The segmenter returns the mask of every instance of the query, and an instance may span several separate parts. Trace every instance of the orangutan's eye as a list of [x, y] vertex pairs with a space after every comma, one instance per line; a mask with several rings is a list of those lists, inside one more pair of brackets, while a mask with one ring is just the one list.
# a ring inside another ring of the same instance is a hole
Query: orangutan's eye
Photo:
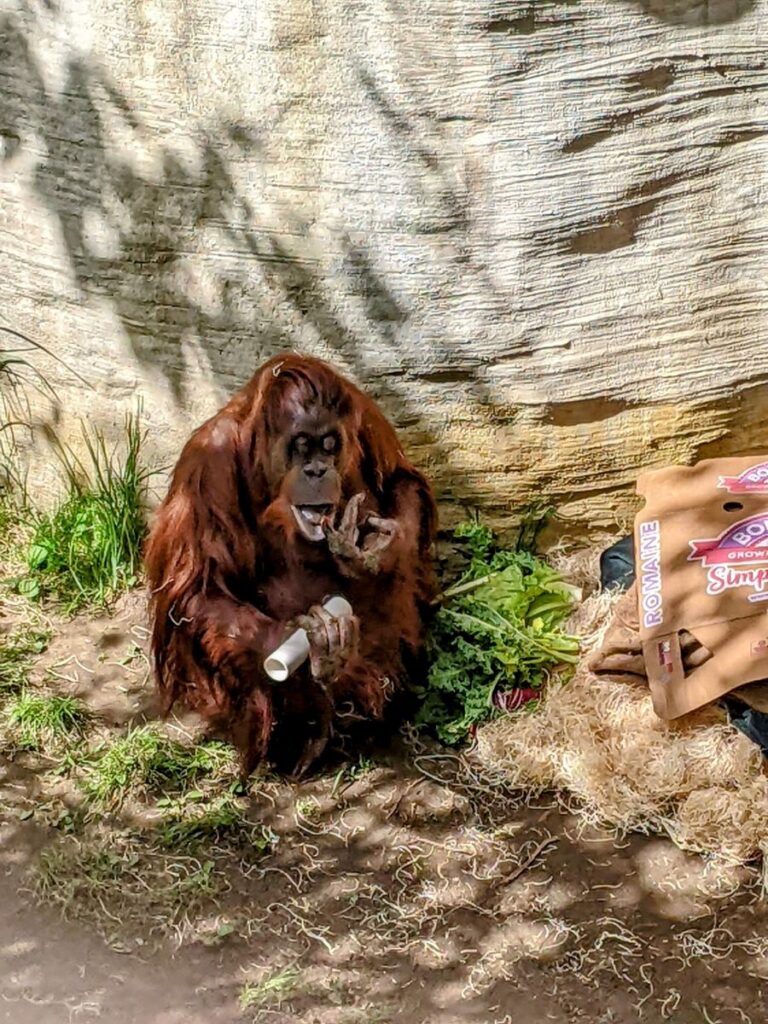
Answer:
[[328, 434], [323, 439], [322, 444], [324, 452], [331, 453], [336, 451], [338, 444], [337, 437], [333, 434]]
[[294, 441], [294, 447], [297, 453], [301, 455], [307, 455], [309, 451], [309, 438], [305, 435], [298, 435]]

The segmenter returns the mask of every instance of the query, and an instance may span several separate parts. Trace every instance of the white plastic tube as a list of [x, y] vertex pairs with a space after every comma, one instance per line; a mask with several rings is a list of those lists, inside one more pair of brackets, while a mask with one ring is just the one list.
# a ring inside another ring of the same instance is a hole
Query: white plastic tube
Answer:
[[[308, 657], [310, 648], [307, 634], [304, 629], [298, 629], [287, 638], [264, 662], [264, 669], [268, 677], [277, 682], [284, 682]], [[336, 595], [330, 598], [322, 607], [334, 617], [348, 616], [352, 614], [352, 607], [344, 597]]]

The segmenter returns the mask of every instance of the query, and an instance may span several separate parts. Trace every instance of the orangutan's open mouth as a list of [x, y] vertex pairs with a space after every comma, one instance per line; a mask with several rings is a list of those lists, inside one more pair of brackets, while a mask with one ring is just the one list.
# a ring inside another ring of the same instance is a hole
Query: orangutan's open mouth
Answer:
[[332, 519], [335, 509], [330, 503], [321, 505], [292, 505], [292, 510], [300, 531], [305, 538], [313, 542], [319, 542], [325, 538], [324, 523]]

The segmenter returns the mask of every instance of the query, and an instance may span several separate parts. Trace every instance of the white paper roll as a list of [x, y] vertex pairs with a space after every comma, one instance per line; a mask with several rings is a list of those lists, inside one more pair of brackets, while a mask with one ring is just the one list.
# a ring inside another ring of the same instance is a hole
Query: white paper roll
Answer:
[[[287, 638], [264, 662], [264, 669], [268, 677], [277, 682], [284, 682], [305, 661], [309, 654], [309, 641], [305, 629], [298, 629]], [[336, 595], [330, 598], [322, 607], [333, 616], [338, 617], [352, 614], [352, 607], [344, 597]]]

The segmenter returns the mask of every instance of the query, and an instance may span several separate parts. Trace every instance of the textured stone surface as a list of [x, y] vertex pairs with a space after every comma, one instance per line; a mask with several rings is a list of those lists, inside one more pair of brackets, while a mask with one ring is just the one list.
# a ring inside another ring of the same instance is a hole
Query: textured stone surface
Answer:
[[54, 403], [31, 391], [32, 412], [41, 429], [30, 458], [33, 486], [44, 496], [54, 481], [44, 428], [77, 442], [82, 414], [111, 436], [141, 394], [156, 465], [172, 462], [186, 433], [266, 357], [289, 346], [329, 357], [374, 392], [404, 432], [409, 451], [438, 481], [448, 523], [462, 507], [478, 504], [497, 522], [510, 523], [531, 501], [551, 501], [575, 527], [619, 521], [633, 508], [633, 480], [641, 467], [768, 446], [768, 371], [764, 361], [768, 279], [766, 157], [768, 62], [763, 44], [768, 0], [509, 0], [481, 4], [448, 0], [0, 0], [0, 322], [46, 345], [67, 367], [39, 353], [35, 362], [55, 385]]

